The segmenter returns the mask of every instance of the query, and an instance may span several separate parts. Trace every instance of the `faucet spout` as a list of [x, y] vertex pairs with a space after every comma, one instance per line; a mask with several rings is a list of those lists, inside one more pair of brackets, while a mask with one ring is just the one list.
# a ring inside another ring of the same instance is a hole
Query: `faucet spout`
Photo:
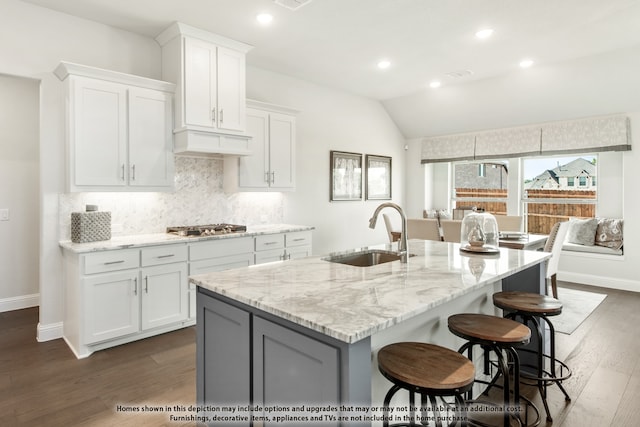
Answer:
[[381, 210], [387, 207], [397, 210], [401, 217], [402, 223], [402, 228], [400, 240], [398, 246], [398, 251], [401, 256], [401, 262], [406, 264], [408, 257], [408, 250], [407, 227], [407, 220], [406, 216], [404, 212], [400, 206], [394, 203], [390, 202], [386, 202], [381, 204], [377, 207], [369, 221], [369, 226], [372, 230], [376, 227], [377, 219]]

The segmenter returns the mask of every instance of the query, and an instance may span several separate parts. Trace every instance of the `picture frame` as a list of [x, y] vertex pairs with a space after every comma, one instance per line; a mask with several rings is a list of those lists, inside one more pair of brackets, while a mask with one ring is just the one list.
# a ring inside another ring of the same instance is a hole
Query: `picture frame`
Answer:
[[330, 201], [349, 201], [362, 200], [363, 160], [363, 155], [359, 153], [352, 153], [332, 150], [330, 153]]
[[388, 156], [372, 155], [366, 154], [365, 183], [365, 200], [391, 200], [392, 196], [392, 158]]

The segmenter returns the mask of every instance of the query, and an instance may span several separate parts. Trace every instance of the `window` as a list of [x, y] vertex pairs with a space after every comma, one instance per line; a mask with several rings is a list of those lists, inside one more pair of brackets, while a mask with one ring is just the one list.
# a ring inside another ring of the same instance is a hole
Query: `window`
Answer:
[[508, 161], [485, 161], [483, 162], [453, 163], [453, 190], [452, 205], [454, 209], [454, 218], [461, 218], [465, 212], [474, 207], [493, 214], [506, 215], [508, 193], [507, 189], [508, 167]]
[[[595, 217], [595, 213], [597, 198], [596, 180], [597, 172], [597, 155], [583, 155], [571, 157], [539, 157], [523, 160], [524, 181], [523, 186], [523, 209], [526, 217], [527, 231], [531, 233], [548, 234], [554, 224], [559, 221], [565, 221], [572, 217], [580, 217], [584, 218]], [[578, 180], [578, 187], [574, 186], [576, 176]]]

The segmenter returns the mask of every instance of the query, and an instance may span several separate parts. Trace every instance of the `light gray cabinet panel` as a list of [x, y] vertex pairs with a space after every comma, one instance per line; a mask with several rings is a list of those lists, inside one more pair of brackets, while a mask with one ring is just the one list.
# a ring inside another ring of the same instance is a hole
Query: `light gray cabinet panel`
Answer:
[[[367, 338], [351, 344], [341, 342], [252, 307], [233, 301], [202, 288], [197, 289], [197, 402], [217, 406], [247, 404], [251, 401], [254, 406], [273, 408], [277, 406], [330, 406], [350, 405], [371, 406], [371, 341]], [[359, 420], [339, 421], [321, 424], [314, 421], [314, 426], [370, 427], [370, 421]], [[262, 423], [256, 421], [252, 426], [299, 426], [300, 423], [285, 423], [272, 421]], [[277, 414], [273, 412], [266, 414], [254, 412], [253, 417], [291, 415], [287, 413]]]
[[[250, 370], [251, 362], [250, 313], [215, 299], [211, 298], [197, 298], [197, 373], [197, 396], [199, 404], [209, 404], [218, 406], [227, 404], [231, 406], [250, 402], [251, 386], [251, 376]], [[225, 425], [238, 425], [249, 426], [249, 421], [237, 424], [225, 422]]]

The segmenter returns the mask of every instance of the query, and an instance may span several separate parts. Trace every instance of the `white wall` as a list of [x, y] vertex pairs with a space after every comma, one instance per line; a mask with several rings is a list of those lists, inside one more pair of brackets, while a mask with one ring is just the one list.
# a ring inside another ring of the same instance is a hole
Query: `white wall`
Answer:
[[0, 151], [0, 209], [9, 209], [9, 221], [0, 221], [0, 301], [0, 312], [37, 305], [39, 300], [37, 257], [39, 245], [39, 144], [38, 133], [39, 111], [39, 81], [12, 76], [0, 75]]
[[265, 70], [249, 67], [247, 71], [247, 96], [252, 99], [292, 107], [301, 111], [297, 118], [296, 191], [292, 193], [284, 193], [285, 203], [285, 222], [316, 226], [314, 238], [314, 253], [319, 254], [387, 241], [387, 237], [383, 221], [379, 222], [375, 231], [368, 228], [368, 220], [381, 201], [351, 201], [329, 202], [329, 170], [330, 150], [346, 151], [367, 154], [392, 156], [392, 200], [402, 205], [404, 201], [404, 168], [405, 162], [404, 139], [379, 102], [366, 99]]
[[63, 192], [64, 172], [64, 96], [61, 82], [51, 73], [61, 60], [75, 62], [153, 78], [160, 78], [160, 50], [154, 40], [14, 0], [0, 0], [0, 73], [22, 76], [40, 80], [40, 168], [40, 228], [39, 255], [34, 253], [30, 264], [18, 268], [34, 268], [39, 258], [40, 320], [37, 339], [44, 340], [61, 336], [62, 304], [62, 290], [58, 219], [58, 194]]
[[[590, 284], [640, 291], [636, 265], [640, 265], [640, 220], [637, 214], [640, 208], [640, 201], [636, 194], [635, 171], [640, 163], [640, 96], [640, 46], [609, 53], [562, 63], [538, 66], [521, 72], [453, 87], [444, 86], [436, 91], [385, 101], [384, 106], [410, 140], [411, 145], [420, 145], [419, 137], [458, 133], [617, 113], [626, 113], [631, 119], [632, 151], [614, 155], [602, 154], [601, 162], [611, 166], [599, 169], [599, 198], [597, 215], [624, 217], [625, 253], [624, 258], [606, 259], [595, 257], [561, 257], [559, 278]], [[424, 168], [414, 156], [407, 161], [407, 181], [424, 178]], [[445, 200], [433, 198], [421, 202], [438, 204]], [[441, 177], [431, 179], [437, 184], [445, 179]], [[417, 147], [410, 147], [412, 151], [419, 152]]]

